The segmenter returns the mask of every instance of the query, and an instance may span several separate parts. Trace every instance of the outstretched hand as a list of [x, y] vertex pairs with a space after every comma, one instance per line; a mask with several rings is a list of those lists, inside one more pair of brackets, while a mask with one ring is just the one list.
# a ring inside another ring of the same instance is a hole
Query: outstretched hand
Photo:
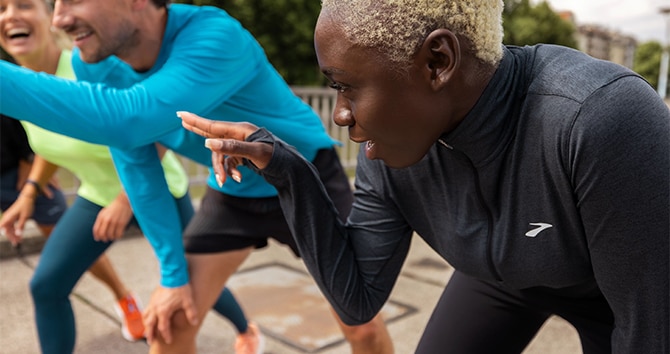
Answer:
[[229, 122], [212, 120], [200, 117], [192, 113], [182, 111], [176, 114], [182, 119], [182, 124], [184, 128], [204, 137], [208, 138], [205, 144], [213, 153], [212, 158], [213, 167], [217, 178], [217, 182], [221, 185], [225, 182], [226, 176], [230, 176], [237, 182], [241, 182], [241, 174], [236, 167], [241, 164], [244, 157], [260, 169], [264, 169], [268, 164], [273, 154], [273, 146], [266, 143], [254, 142], [246, 142], [247, 137], [259, 129], [251, 123], [241, 122]]

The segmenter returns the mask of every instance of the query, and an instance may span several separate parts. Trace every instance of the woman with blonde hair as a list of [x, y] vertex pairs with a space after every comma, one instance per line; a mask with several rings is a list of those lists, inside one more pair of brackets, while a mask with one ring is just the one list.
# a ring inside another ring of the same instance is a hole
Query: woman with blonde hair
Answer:
[[267, 130], [249, 124], [208, 120], [186, 112], [180, 113], [185, 128], [210, 138], [206, 143], [214, 153], [218, 176], [239, 176], [238, 163], [254, 169], [278, 189], [281, 203], [308, 269], [346, 324], [363, 323], [378, 313], [393, 288], [416, 233], [455, 269], [423, 333], [415, 353], [521, 353], [550, 315], [560, 316], [576, 327], [584, 353], [670, 353], [670, 293], [668, 284], [670, 244], [670, 110], [643, 77], [619, 65], [595, 59], [573, 49], [552, 45], [502, 46], [502, 0], [324, 0], [315, 31], [315, 48], [321, 69], [337, 93], [333, 122], [348, 129], [351, 140], [362, 143], [357, 167], [355, 201], [346, 223], [340, 222], [312, 166]]

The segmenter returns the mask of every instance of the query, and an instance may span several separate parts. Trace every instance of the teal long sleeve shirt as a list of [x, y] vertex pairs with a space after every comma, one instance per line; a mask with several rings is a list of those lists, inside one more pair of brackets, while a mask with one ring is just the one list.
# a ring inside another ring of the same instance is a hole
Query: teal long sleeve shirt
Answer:
[[[211, 168], [211, 152], [204, 147], [204, 138], [183, 129], [175, 111], [185, 110], [213, 119], [232, 121], [247, 121], [266, 128], [294, 147], [308, 160], [312, 160], [319, 149], [331, 147], [338, 142], [329, 137], [316, 113], [296, 96], [268, 61], [262, 48], [247, 30], [220, 8], [173, 4], [168, 7], [168, 18], [159, 56], [151, 70], [139, 73], [114, 55], [96, 64], [83, 63], [75, 49], [72, 63], [79, 81], [66, 80], [42, 73], [36, 73], [6, 62], [0, 62], [0, 113], [33, 123], [52, 131], [93, 143], [108, 145], [120, 177], [142, 230], [152, 246], [159, 260], [161, 272], [161, 285], [168, 287], [182, 286], [189, 280], [183, 246], [178, 210], [168, 189], [154, 144], [158, 142], [186, 157]], [[276, 195], [276, 189], [255, 174], [242, 166], [242, 184], [229, 180], [220, 189], [210, 177], [209, 185], [221, 192], [240, 197], [267, 197]]]

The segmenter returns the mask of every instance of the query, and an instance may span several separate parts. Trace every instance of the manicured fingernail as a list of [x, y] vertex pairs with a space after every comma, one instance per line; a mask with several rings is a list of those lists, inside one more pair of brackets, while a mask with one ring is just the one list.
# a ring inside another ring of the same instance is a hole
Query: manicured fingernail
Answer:
[[216, 181], [219, 187], [222, 187], [223, 185], [222, 179], [221, 178], [219, 174], [217, 173], [216, 172], [215, 177]]
[[206, 139], [205, 142], [205, 147], [209, 148], [210, 149], [216, 149], [221, 148], [222, 144], [221, 143], [218, 139]]
[[233, 174], [232, 176], [233, 180], [237, 182], [238, 183], [242, 182], [241, 181], [241, 176], [236, 174]]
[[185, 111], [177, 111], [176, 113], [177, 117], [181, 119], [182, 117], [182, 113]]

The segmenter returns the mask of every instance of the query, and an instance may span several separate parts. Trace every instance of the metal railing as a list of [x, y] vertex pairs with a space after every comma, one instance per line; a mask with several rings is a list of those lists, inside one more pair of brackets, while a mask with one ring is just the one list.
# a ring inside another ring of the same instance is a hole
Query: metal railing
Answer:
[[[305, 102], [310, 105], [319, 116], [327, 131], [333, 138], [339, 141], [342, 145], [337, 147], [337, 150], [344, 167], [351, 176], [355, 167], [359, 144], [350, 141], [348, 135], [348, 129], [335, 125], [331, 119], [336, 97], [336, 92], [330, 88], [320, 87], [292, 87], [293, 91]], [[186, 158], [182, 158], [182, 163], [189, 176], [189, 180], [191, 187], [205, 186], [209, 174], [208, 169]], [[78, 182], [72, 174], [65, 170], [59, 170], [58, 176], [61, 187], [70, 201], [76, 194], [76, 190], [78, 186]]]

